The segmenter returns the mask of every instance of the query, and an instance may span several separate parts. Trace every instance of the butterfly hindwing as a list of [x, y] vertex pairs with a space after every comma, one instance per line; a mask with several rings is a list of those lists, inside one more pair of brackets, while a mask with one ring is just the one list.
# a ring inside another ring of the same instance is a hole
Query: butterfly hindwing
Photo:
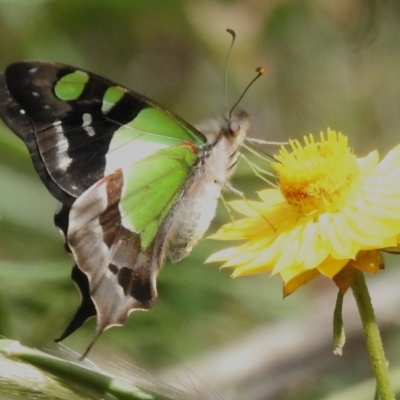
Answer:
[[92, 299], [96, 307], [98, 320], [98, 331], [102, 331], [110, 326], [124, 324], [131, 310], [149, 310], [157, 296], [155, 283], [164, 253], [164, 247], [174, 211], [178, 206], [178, 198], [183, 196], [186, 188], [190, 183], [191, 171], [197, 160], [196, 148], [188, 143], [163, 149], [137, 163], [116, 171], [108, 175], [85, 192], [72, 206], [67, 237], [68, 244], [80, 268], [89, 278]]

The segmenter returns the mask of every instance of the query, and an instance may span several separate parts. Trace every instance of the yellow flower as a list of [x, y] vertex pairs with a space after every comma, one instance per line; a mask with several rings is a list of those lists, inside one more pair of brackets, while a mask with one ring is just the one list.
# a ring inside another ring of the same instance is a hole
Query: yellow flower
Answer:
[[327, 134], [320, 133], [319, 142], [311, 135], [304, 137], [304, 146], [297, 140], [289, 142], [289, 150], [282, 146], [271, 167], [277, 172], [279, 189], [267, 189], [257, 193], [262, 201], [234, 201], [229, 204], [246, 217], [222, 227], [212, 238], [222, 240], [245, 240], [244, 244], [223, 250], [209, 257], [207, 262], [225, 261], [222, 267], [234, 267], [233, 277], [270, 271], [281, 276], [284, 282], [284, 294], [288, 295], [307, 282], [322, 274], [334, 280], [341, 290], [345, 291], [351, 285], [353, 276], [357, 270], [376, 274], [382, 265], [379, 249], [397, 251], [400, 240], [400, 146], [394, 147], [380, 163], [377, 150], [362, 158], [357, 158], [349, 147], [347, 137], [328, 128]]

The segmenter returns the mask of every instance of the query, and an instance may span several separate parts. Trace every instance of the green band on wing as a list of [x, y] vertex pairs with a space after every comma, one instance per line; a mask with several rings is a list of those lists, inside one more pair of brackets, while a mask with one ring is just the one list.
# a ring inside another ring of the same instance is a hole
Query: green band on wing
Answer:
[[146, 159], [124, 169], [124, 184], [120, 206], [120, 210], [122, 217], [136, 232], [140, 233], [142, 249], [146, 247], [153, 241], [160, 225], [174, 203], [188, 177], [191, 169], [197, 158], [191, 146], [183, 145], [161, 150]]
[[156, 140], [171, 145], [186, 141], [190, 142], [197, 146], [201, 146], [205, 143], [196, 132], [191, 132], [186, 126], [182, 125], [165, 111], [161, 109], [153, 108], [146, 108], [141, 110], [134, 120], [130, 122], [127, 126], [145, 134], [153, 135], [158, 138]]
[[117, 86], [112, 86], [114, 87], [109, 87], [106, 91], [103, 97], [103, 99], [101, 111], [105, 114], [111, 109], [119, 102], [126, 92], [126, 90], [122, 88]]
[[122, 126], [114, 132], [106, 157], [106, 169], [108, 173], [130, 164], [134, 164], [151, 156], [157, 152], [168, 147], [174, 146], [178, 146], [183, 143], [191, 144], [192, 152], [196, 153], [204, 145], [203, 136], [200, 136], [197, 131], [180, 123], [180, 121], [169, 115], [164, 109], [150, 108], [145, 108], [140, 111], [136, 117], [130, 122]]
[[54, 93], [59, 99], [64, 101], [77, 100], [82, 94], [86, 84], [89, 80], [89, 75], [82, 71], [76, 71], [66, 75], [59, 79], [54, 88]]

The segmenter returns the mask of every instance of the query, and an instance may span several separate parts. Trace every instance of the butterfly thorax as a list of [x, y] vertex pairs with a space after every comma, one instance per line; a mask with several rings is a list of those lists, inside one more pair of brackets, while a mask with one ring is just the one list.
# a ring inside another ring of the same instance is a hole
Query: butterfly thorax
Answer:
[[206, 137], [208, 141], [204, 146], [203, 151], [190, 179], [184, 196], [174, 218], [174, 223], [171, 230], [169, 244], [169, 257], [172, 262], [177, 262], [189, 254], [194, 246], [203, 236], [215, 214], [218, 201], [222, 189], [227, 186], [230, 176], [234, 172], [240, 154], [239, 149], [246, 136], [250, 123], [250, 119], [247, 113], [242, 112], [227, 119], [223, 118], [209, 121], [197, 127]]

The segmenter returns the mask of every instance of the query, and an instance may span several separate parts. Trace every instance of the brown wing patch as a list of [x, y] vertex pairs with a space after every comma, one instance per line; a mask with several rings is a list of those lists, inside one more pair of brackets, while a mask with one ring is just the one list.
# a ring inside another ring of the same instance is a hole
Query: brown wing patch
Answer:
[[137, 310], [148, 310], [157, 298], [156, 279], [160, 266], [161, 258], [151, 245], [142, 250], [139, 234], [122, 225], [119, 207], [123, 185], [123, 170], [118, 170], [97, 183], [76, 200], [70, 211], [67, 241], [79, 268], [88, 278], [90, 298], [93, 302], [97, 315], [97, 334], [112, 326], [124, 324], [130, 312]]

